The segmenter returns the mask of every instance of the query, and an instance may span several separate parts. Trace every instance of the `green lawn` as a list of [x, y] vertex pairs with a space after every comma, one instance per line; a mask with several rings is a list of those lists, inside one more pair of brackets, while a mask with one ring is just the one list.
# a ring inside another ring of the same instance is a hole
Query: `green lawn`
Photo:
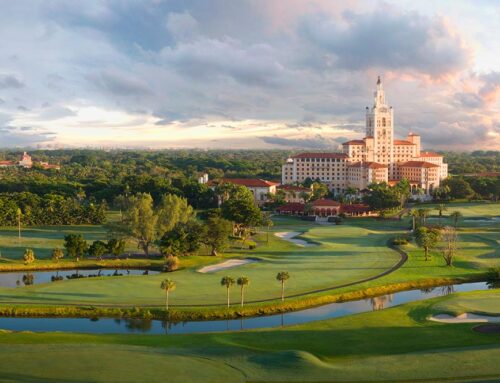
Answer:
[[[280, 239], [271, 234], [267, 244], [265, 232], [255, 237], [258, 247], [254, 250], [240, 250], [234, 247], [221, 257], [195, 256], [182, 258], [182, 269], [167, 276], [175, 280], [178, 289], [171, 295], [171, 304], [183, 306], [225, 304], [225, 290], [219, 283], [222, 276], [227, 275], [235, 277], [246, 275], [252, 280], [246, 294], [247, 301], [279, 298], [280, 287], [275, 278], [278, 271], [286, 270], [292, 275], [286, 286], [287, 295], [301, 294], [358, 281], [378, 275], [389, 269], [399, 261], [399, 254], [387, 247], [387, 241], [394, 236], [404, 234], [409, 226], [409, 219], [380, 221], [370, 218], [348, 219], [341, 225], [320, 225], [290, 217], [275, 217], [273, 231], [301, 231], [302, 237], [320, 246], [303, 248]], [[400, 269], [381, 278], [351, 286], [337, 289], [332, 292], [338, 294], [387, 285], [405, 285], [411, 282], [457, 279], [483, 275], [490, 267], [500, 267], [498, 236], [500, 224], [494, 221], [478, 224], [473, 220], [460, 229], [460, 251], [453, 268], [446, 267], [438, 252], [434, 251], [431, 261], [425, 262], [422, 250], [411, 244], [403, 248], [409, 255], [409, 261]], [[113, 278], [97, 278], [66, 281], [16, 288], [0, 288], [0, 303], [52, 305], [63, 304], [85, 304], [129, 306], [151, 306], [163, 304], [163, 295], [158, 287], [165, 275], [127, 276]], [[52, 248], [54, 243], [60, 241], [63, 235], [57, 228], [44, 229], [40, 228], [26, 232], [26, 240], [38, 241], [34, 247], [37, 254]], [[221, 262], [226, 258], [255, 256], [262, 261], [210, 274], [203, 274], [196, 271], [203, 265]], [[79, 226], [63, 228], [65, 233], [69, 230], [83, 232], [88, 239], [103, 238], [105, 234], [102, 227]], [[461, 204], [467, 215], [475, 214], [486, 206], [490, 212], [497, 212], [499, 204]], [[2, 232], [11, 234], [0, 238], [0, 249], [8, 248], [18, 240], [13, 237], [14, 230]], [[231, 298], [234, 303], [239, 300], [239, 291], [236, 286], [231, 289]], [[309, 293], [309, 297], [325, 296], [331, 292]], [[4, 258], [0, 264], [13, 264], [8, 259]]]
[[[183, 266], [190, 266], [169, 275], [177, 283], [177, 289], [172, 295], [172, 303], [187, 305], [220, 304], [225, 301], [225, 290], [220, 285], [221, 276], [228, 274], [234, 277], [245, 275], [250, 278], [251, 284], [247, 291], [247, 300], [259, 300], [279, 297], [280, 285], [274, 278], [279, 271], [286, 270], [292, 275], [286, 286], [287, 294], [298, 294], [364, 279], [381, 273], [395, 265], [401, 257], [396, 252], [387, 247], [387, 240], [400, 231], [390, 227], [380, 227], [372, 222], [368, 225], [312, 226], [305, 235], [310, 239], [321, 244], [320, 246], [303, 248], [272, 236], [268, 245], [263, 234], [258, 237], [258, 248], [252, 251], [234, 251], [226, 256], [248, 256], [257, 257], [262, 261], [241, 266], [235, 269], [206, 274], [196, 272], [201, 263], [192, 261]], [[97, 278], [67, 281], [10, 289], [0, 289], [0, 301], [19, 302], [36, 302], [45, 304], [70, 303], [86, 303], [136, 305], [156, 305], [163, 304], [163, 295], [159, 289], [160, 282], [166, 275], [153, 275], [149, 276], [125, 276], [117, 278]], [[192, 257], [202, 260], [206, 263], [218, 263], [221, 259], [210, 257]], [[239, 296], [238, 288], [232, 288], [232, 299], [237, 300]], [[283, 230], [287, 228], [277, 226], [274, 230]]]
[[330, 382], [395, 381], [456, 382], [473, 381], [492, 382], [500, 380], [500, 335], [487, 335], [471, 331], [473, 324], [445, 324], [427, 321], [428, 315], [439, 310], [440, 306], [453, 305], [455, 301], [468, 302], [466, 310], [473, 312], [476, 298], [487, 304], [498, 302], [498, 290], [454, 295], [408, 304], [384, 310], [279, 329], [224, 333], [158, 336], [138, 335], [90, 335], [51, 333], [0, 333], [0, 357], [2, 361], [0, 382], [36, 382], [49, 380], [59, 382], [106, 382], [110, 381], [131, 382], [143, 381], [158, 382], [172, 381], [193, 382]]

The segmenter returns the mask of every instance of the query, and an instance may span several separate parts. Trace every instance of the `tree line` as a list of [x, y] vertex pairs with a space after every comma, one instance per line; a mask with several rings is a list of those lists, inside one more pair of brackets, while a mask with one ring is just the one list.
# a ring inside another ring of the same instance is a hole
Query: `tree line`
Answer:
[[101, 224], [105, 222], [107, 206], [105, 202], [97, 203], [91, 200], [80, 200], [75, 198], [52, 194], [40, 196], [29, 192], [23, 192], [19, 193], [0, 193], [0, 226], [62, 225], [83, 224]]

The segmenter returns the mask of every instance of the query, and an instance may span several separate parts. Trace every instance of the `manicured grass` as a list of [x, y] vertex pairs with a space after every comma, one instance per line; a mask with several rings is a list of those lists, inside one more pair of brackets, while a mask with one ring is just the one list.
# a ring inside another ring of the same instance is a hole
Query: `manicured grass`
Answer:
[[[349, 219], [340, 225], [320, 225], [290, 217], [275, 217], [273, 231], [300, 231], [303, 237], [320, 246], [303, 248], [277, 238], [271, 234], [267, 244], [265, 232], [253, 238], [259, 246], [254, 250], [241, 250], [234, 247], [221, 257], [198, 256], [182, 257], [182, 269], [167, 276], [176, 282], [178, 288], [171, 295], [171, 306], [190, 306], [189, 310], [202, 310], [195, 305], [223, 305], [225, 301], [225, 290], [219, 283], [222, 276], [229, 275], [236, 278], [241, 275], [249, 276], [251, 282], [246, 291], [246, 302], [279, 298], [280, 286], [275, 277], [278, 271], [287, 270], [291, 276], [285, 287], [287, 296], [308, 293], [307, 297], [288, 298], [286, 306], [275, 307], [277, 300], [268, 304], [250, 304], [248, 314], [256, 314], [259, 308], [264, 308], [263, 313], [302, 308], [306, 305], [320, 304], [341, 299], [352, 299], [360, 296], [356, 291], [364, 290], [361, 294], [370, 295], [386, 291], [423, 287], [431, 283], [444, 283], [453, 281], [484, 278], [488, 268], [500, 266], [499, 249], [497, 239], [499, 225], [493, 221], [487, 226], [468, 223], [467, 227], [460, 228], [460, 249], [454, 267], [446, 267], [438, 251], [433, 251], [431, 261], [425, 262], [422, 250], [412, 244], [402, 247], [409, 255], [408, 261], [399, 270], [378, 279], [325, 292], [313, 292], [379, 275], [398, 262], [400, 256], [386, 245], [389, 239], [406, 233], [410, 225], [408, 217], [403, 220], [376, 220], [371, 218]], [[0, 303], [7, 304], [63, 305], [136, 306], [162, 306], [164, 297], [159, 288], [160, 282], [166, 275], [152, 275], [70, 280], [18, 288], [0, 288]], [[221, 262], [226, 258], [255, 256], [262, 261], [210, 274], [202, 274], [195, 271], [204, 265]], [[160, 265], [162, 261], [132, 260], [135, 265]], [[231, 299], [235, 304], [239, 298], [239, 289], [235, 285], [231, 291]], [[17, 262], [5, 259], [0, 262], [0, 267], [10, 267]], [[31, 267], [54, 265], [49, 261], [36, 261]], [[477, 210], [483, 208], [468, 203], [463, 209]], [[489, 211], [496, 211], [499, 204], [488, 204]], [[95, 235], [103, 235], [102, 228], [93, 228]], [[115, 266], [117, 261], [103, 262], [103, 266]]]
[[458, 294], [452, 296], [434, 305], [433, 308], [436, 312], [448, 313], [456, 315], [467, 313], [485, 314], [499, 316], [500, 314], [500, 290], [498, 289], [489, 291], [473, 292]]
[[[313, 241], [322, 244], [316, 247], [303, 248], [271, 236], [268, 245], [264, 234], [257, 237], [258, 248], [252, 251], [234, 251], [225, 257], [243, 255], [257, 257], [262, 261], [245, 265], [232, 270], [225, 270], [209, 274], [197, 273], [200, 262], [185, 260], [180, 261], [185, 268], [168, 275], [177, 283], [177, 289], [172, 295], [172, 303], [176, 305], [192, 305], [223, 304], [225, 299], [225, 290], [220, 285], [220, 278], [225, 274], [234, 276], [245, 275], [250, 278], [251, 284], [247, 290], [247, 301], [280, 297], [280, 285], [274, 278], [279, 271], [286, 270], [292, 275], [286, 286], [287, 295], [291, 295], [351, 282], [379, 274], [396, 264], [400, 257], [395, 251], [387, 247], [387, 241], [398, 231], [392, 228], [380, 228], [373, 225], [365, 227], [356, 225], [326, 226], [313, 226], [305, 235]], [[65, 303], [84, 304], [159, 305], [163, 304], [163, 296], [159, 288], [160, 282], [166, 275], [151, 275], [149, 276], [125, 276], [117, 278], [97, 278], [67, 281], [9, 289], [0, 289], [0, 300], [19, 303], [30, 302], [49, 304]], [[205, 263], [216, 263], [222, 260], [212, 257], [192, 257]], [[240, 291], [235, 287], [231, 291], [232, 300], [237, 302]]]
[[34, 382], [49, 380], [72, 382], [143, 381], [158, 382], [171, 381], [194, 382], [264, 382], [405, 381], [493, 381], [500, 379], [500, 335], [482, 334], [472, 331], [473, 324], [445, 324], [427, 321], [427, 317], [440, 305], [452, 304], [456, 300], [471, 296], [491, 303], [498, 298], [488, 291], [471, 294], [459, 294], [398, 306], [390, 309], [280, 329], [225, 333], [156, 336], [134, 335], [93, 335], [50, 333], [0, 333], [0, 357], [2, 361], [0, 380]]
[[[465, 218], [470, 217], [488, 217], [488, 218], [500, 216], [500, 204], [491, 202], [450, 202], [445, 204], [448, 210], [443, 212], [443, 215], [446, 216], [455, 211], [459, 211]], [[430, 204], [423, 204], [415, 206], [417, 208], [430, 208], [435, 210], [431, 212], [433, 216], [434, 215], [438, 215], [438, 211], [436, 209], [439, 204], [435, 203]]]

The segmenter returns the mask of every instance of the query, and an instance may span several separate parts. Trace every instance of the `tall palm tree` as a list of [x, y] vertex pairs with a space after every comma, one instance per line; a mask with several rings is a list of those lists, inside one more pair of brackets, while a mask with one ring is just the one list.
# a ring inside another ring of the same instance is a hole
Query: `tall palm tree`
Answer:
[[439, 219], [441, 223], [441, 219], [443, 216], [443, 211], [447, 211], [448, 210], [446, 205], [444, 203], [440, 203], [442, 204], [439, 204], [437, 208], [435, 209], [438, 210], [439, 214]]
[[277, 273], [276, 279], [281, 282], [281, 297], [282, 303], [284, 300], [284, 289], [285, 283], [290, 277], [288, 272], [284, 271]]
[[21, 236], [21, 226], [22, 212], [21, 208], [18, 208], [16, 212], [17, 219], [18, 223], [18, 237], [20, 240]]
[[166, 310], [170, 309], [169, 308], [169, 294], [170, 292], [175, 290], [176, 286], [176, 283], [173, 281], [169, 279], [166, 279], [161, 282], [161, 289], [165, 291], [166, 293], [166, 303], [165, 301]]
[[408, 216], [412, 217], [412, 227], [413, 233], [416, 229], [416, 220], [419, 216], [419, 213], [417, 209], [413, 208], [408, 212]]
[[243, 307], [244, 303], [244, 288], [250, 284], [250, 280], [249, 278], [245, 276], [242, 276], [237, 279], [237, 283], [240, 287], [240, 295], [241, 307]]
[[421, 224], [424, 225], [426, 224], [426, 220], [429, 215], [430, 215], [430, 210], [432, 209], [426, 208], [421, 208], [419, 209], [418, 210], [418, 214], [421, 221]]
[[231, 287], [232, 286], [233, 286], [235, 282], [233, 278], [228, 276], [224, 276], [221, 280], [220, 282], [221, 286], [222, 286], [226, 287], [227, 293], [227, 305], [228, 309], [230, 305], [230, 300], [229, 291]]
[[459, 219], [462, 217], [462, 213], [458, 211], [455, 211], [450, 214], [450, 217], [453, 219], [455, 228], [457, 227]]

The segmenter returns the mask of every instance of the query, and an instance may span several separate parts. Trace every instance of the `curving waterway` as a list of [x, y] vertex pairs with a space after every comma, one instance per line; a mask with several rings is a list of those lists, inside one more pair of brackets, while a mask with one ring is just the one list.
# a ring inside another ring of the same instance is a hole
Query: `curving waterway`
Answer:
[[28, 271], [14, 272], [0, 272], [0, 287], [20, 287], [30, 285], [52, 282], [56, 282], [60, 280], [71, 279], [111, 276], [113, 277], [125, 275], [150, 275], [159, 273], [159, 271], [136, 269], [77, 269], [71, 270]]
[[335, 303], [300, 311], [268, 316], [225, 320], [203, 321], [191, 321], [175, 323], [157, 320], [131, 319], [112, 319], [108, 318], [96, 319], [70, 318], [14, 318], [4, 317], [0, 318], [0, 329], [19, 331], [26, 331], [45, 332], [50, 331], [73, 332], [102, 334], [106, 333], [125, 334], [135, 333], [152, 334], [177, 334], [230, 331], [278, 327], [286, 326], [339, 317], [386, 308], [401, 304], [459, 292], [479, 290], [488, 290], [487, 282], [476, 282], [443, 286], [422, 290], [410, 290], [372, 298], [340, 303]]

